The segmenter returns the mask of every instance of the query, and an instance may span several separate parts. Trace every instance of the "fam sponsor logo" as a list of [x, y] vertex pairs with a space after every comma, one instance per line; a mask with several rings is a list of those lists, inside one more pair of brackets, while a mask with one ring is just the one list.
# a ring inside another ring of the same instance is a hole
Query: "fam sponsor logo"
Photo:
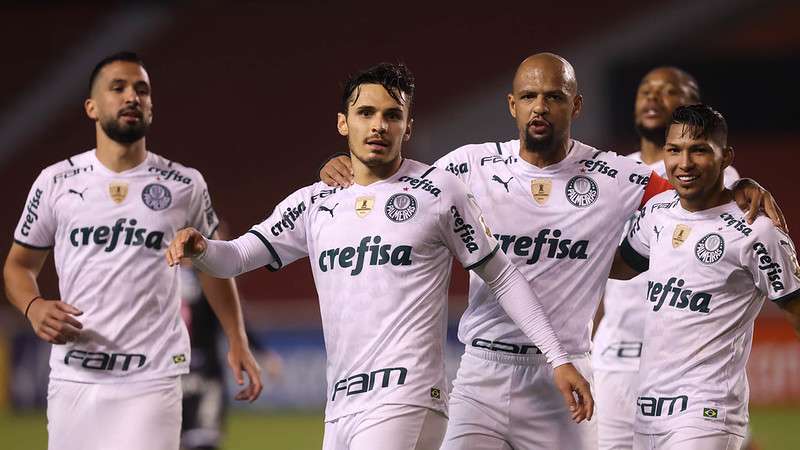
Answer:
[[294, 230], [296, 222], [306, 209], [305, 202], [300, 202], [296, 207], [287, 207], [281, 216], [281, 220], [275, 223], [270, 229], [272, 235], [276, 237], [285, 231], [290, 230]]
[[91, 226], [75, 228], [70, 231], [69, 236], [70, 243], [75, 247], [94, 245], [105, 246], [104, 251], [110, 252], [116, 249], [118, 245], [131, 246], [142, 246], [159, 251], [163, 245], [164, 231], [149, 231], [144, 228], [135, 228], [138, 223], [136, 219], [121, 218], [117, 220], [113, 226]]
[[355, 248], [350, 246], [325, 250], [320, 253], [318, 260], [319, 267], [322, 272], [332, 271], [338, 268], [346, 269], [352, 267], [350, 275], [355, 276], [361, 273], [365, 265], [378, 266], [389, 264], [395, 266], [412, 265], [412, 247], [407, 245], [381, 244], [382, 236], [365, 236]]
[[77, 364], [80, 360], [80, 366], [86, 369], [95, 370], [106, 370], [110, 371], [115, 370], [127, 371], [131, 368], [131, 364], [135, 364], [135, 368], [139, 368], [143, 366], [148, 358], [143, 354], [112, 353], [94, 352], [74, 349], [67, 352], [64, 358], [64, 365]]
[[459, 163], [457, 162], [450, 162], [445, 168], [445, 170], [458, 176], [469, 172], [469, 168], [468, 163], [464, 162]]
[[694, 291], [690, 289], [682, 289], [685, 284], [685, 280], [672, 277], [664, 284], [653, 281], [648, 281], [647, 298], [653, 305], [653, 311], [659, 311], [669, 298], [668, 306], [678, 309], [688, 309], [693, 312], [706, 313], [710, 313], [710, 302], [713, 296], [707, 292]]
[[435, 197], [438, 197], [441, 192], [441, 190], [432, 183], [429, 179], [425, 178], [416, 178], [408, 176], [403, 176], [398, 179], [399, 182], [406, 182], [415, 190], [420, 189], [426, 192], [428, 192]]
[[93, 164], [88, 166], [75, 168], [71, 168], [67, 170], [54, 175], [53, 180], [54, 184], [60, 180], [64, 180], [84, 173], [93, 172]]
[[587, 160], [580, 160], [577, 164], [582, 165], [587, 169], [586, 172], [589, 173], [597, 173], [606, 175], [612, 178], [616, 178], [618, 170], [611, 167], [606, 161], [598, 159], [589, 159]]
[[311, 204], [313, 205], [317, 200], [321, 200], [326, 198], [332, 195], [337, 192], [340, 188], [333, 188], [331, 189], [325, 189], [321, 190], [317, 193], [311, 196]]
[[534, 239], [527, 236], [505, 235], [496, 234], [495, 237], [499, 242], [504, 253], [524, 257], [530, 257], [524, 262], [528, 264], [535, 264], [542, 256], [552, 259], [587, 259], [589, 242], [584, 240], [561, 239], [562, 234], [561, 230], [542, 229]]
[[666, 415], [671, 415], [685, 411], [688, 406], [688, 396], [684, 395], [680, 395], [673, 397], [650, 397], [642, 396], [637, 398], [637, 404], [639, 407], [642, 415], [650, 417]]
[[456, 206], [454, 205], [449, 209], [454, 220], [453, 225], [453, 232], [457, 234], [464, 244], [467, 250], [471, 253], [478, 250], [478, 246], [475, 242], [473, 236], [475, 233], [474, 227], [470, 224], [465, 222], [462, 217]]
[[400, 367], [378, 369], [370, 372], [360, 373], [341, 379], [334, 384], [331, 402], [335, 401], [338, 393], [342, 392], [346, 396], [362, 394], [373, 390], [376, 388], [386, 388], [393, 384], [399, 386], [405, 384], [408, 371], [407, 368]]
[[721, 235], [714, 233], [710, 233], [699, 240], [695, 247], [695, 254], [697, 259], [704, 264], [711, 264], [715, 263], [721, 259], [725, 250], [725, 242]]
[[24, 236], [29, 236], [32, 226], [38, 219], [38, 209], [41, 202], [41, 198], [43, 194], [43, 190], [36, 188], [26, 207], [25, 221], [22, 223], [21, 230], [21, 234]]
[[728, 213], [723, 213], [719, 216], [725, 223], [726, 227], [733, 227], [736, 231], [740, 231], [744, 236], [749, 236], [752, 230], [747, 224], [744, 218], [737, 218], [732, 215]]
[[762, 271], [767, 277], [773, 291], [777, 293], [785, 289], [782, 279], [781, 274], [783, 272], [781, 266], [773, 260], [768, 251], [766, 246], [761, 242], [756, 242], [752, 247], [755, 252], [758, 264], [758, 269]]
[[496, 164], [498, 163], [509, 164], [517, 162], [517, 158], [514, 156], [509, 156], [505, 158], [501, 156], [497, 155], [493, 155], [491, 156], [487, 156], [481, 157], [480, 161], [480, 165], [483, 166], [487, 164]]
[[161, 180], [170, 181], [170, 180], [174, 181], [188, 185], [192, 182], [191, 178], [174, 169], [170, 168], [169, 170], [167, 169], [152, 166], [148, 168], [148, 172], [156, 174]]
[[565, 190], [566, 196], [569, 202], [575, 206], [581, 208], [590, 206], [597, 200], [599, 192], [598, 187], [595, 181], [589, 177], [580, 175], [572, 178], [568, 181]]
[[517, 354], [542, 354], [542, 351], [537, 346], [530, 344], [516, 344], [480, 338], [474, 338], [471, 343], [472, 347], [482, 348], [487, 350]]

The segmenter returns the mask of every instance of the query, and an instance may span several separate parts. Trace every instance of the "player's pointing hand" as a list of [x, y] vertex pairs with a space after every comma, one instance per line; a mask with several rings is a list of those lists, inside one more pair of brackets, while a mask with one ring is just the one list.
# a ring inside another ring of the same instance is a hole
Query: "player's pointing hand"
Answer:
[[191, 227], [179, 230], [175, 236], [166, 252], [166, 257], [169, 267], [179, 264], [182, 258], [189, 258], [203, 254], [207, 248], [207, 244], [203, 235], [197, 230]]
[[579, 423], [585, 419], [590, 421], [593, 414], [594, 407], [594, 403], [589, 384], [586, 380], [577, 370], [572, 364], [568, 363], [559, 366], [554, 369], [554, 379], [557, 387], [561, 392], [572, 414], [573, 421]]

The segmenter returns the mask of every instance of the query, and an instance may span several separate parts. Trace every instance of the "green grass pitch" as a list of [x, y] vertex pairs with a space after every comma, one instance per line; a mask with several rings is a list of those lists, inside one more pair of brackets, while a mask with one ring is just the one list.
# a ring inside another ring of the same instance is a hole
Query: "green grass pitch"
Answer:
[[[235, 412], [230, 416], [224, 450], [317, 450], [321, 448], [323, 428], [321, 413], [276, 413], [268, 414], [241, 412]], [[751, 413], [751, 422], [755, 438], [761, 450], [793, 450], [800, 449], [800, 435], [793, 430], [800, 421], [800, 408], [763, 408], [753, 409]], [[10, 414], [0, 412], [0, 448], [12, 450], [46, 450], [46, 420], [43, 413]]]

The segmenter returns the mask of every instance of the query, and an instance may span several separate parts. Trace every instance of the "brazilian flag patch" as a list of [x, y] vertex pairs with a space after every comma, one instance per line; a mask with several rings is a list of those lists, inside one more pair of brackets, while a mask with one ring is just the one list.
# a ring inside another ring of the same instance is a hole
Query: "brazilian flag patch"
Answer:
[[172, 359], [174, 364], [186, 363], [186, 358], [185, 354], [179, 354], [177, 355], [173, 355]]
[[441, 398], [441, 393], [440, 389], [436, 388], [431, 388], [430, 392], [431, 398], [438, 400], [442, 399]]
[[703, 417], [706, 418], [713, 419], [717, 419], [719, 414], [717, 409], [713, 408], [703, 408]]

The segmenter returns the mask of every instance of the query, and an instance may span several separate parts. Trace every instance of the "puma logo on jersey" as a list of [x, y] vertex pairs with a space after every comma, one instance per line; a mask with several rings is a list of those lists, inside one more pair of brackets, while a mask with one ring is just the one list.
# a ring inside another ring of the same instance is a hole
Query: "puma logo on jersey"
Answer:
[[743, 218], [741, 219], [737, 219], [732, 215], [728, 213], [723, 213], [719, 216], [725, 223], [727, 227], [732, 227], [746, 236], [749, 236], [753, 229], [749, 228]]
[[508, 181], [504, 181], [497, 175], [493, 175], [492, 180], [502, 184], [507, 192], [511, 192], [509, 190], [508, 184], [513, 178], [512, 176]]
[[[69, 234], [70, 243], [75, 247], [93, 245], [105, 246], [104, 251], [110, 252], [116, 249], [118, 245], [133, 246], [142, 246], [156, 250], [162, 249], [164, 233], [160, 231], [149, 231], [144, 228], [136, 228], [137, 220], [121, 218], [117, 220], [113, 226], [92, 226], [76, 228], [72, 229]], [[128, 226], [123, 226], [127, 223]]]
[[37, 188], [35, 191], [26, 208], [25, 220], [22, 224], [21, 229], [21, 234], [25, 236], [29, 236], [32, 225], [38, 220], [38, 208], [39, 208], [43, 191]]
[[451, 162], [446, 166], [445, 170], [454, 174], [458, 176], [459, 175], [466, 174], [469, 170], [467, 163], [455, 163]]
[[278, 237], [283, 231], [292, 230], [295, 228], [295, 222], [302, 214], [307, 209], [303, 201], [295, 207], [287, 207], [286, 211], [282, 215], [282, 220], [273, 225], [270, 230], [273, 236]]
[[322, 205], [319, 207], [318, 211], [324, 211], [330, 213], [330, 214], [333, 219], [334, 215], [334, 210], [338, 205], [340, 203], [338, 203], [331, 208], [327, 208], [326, 206]]
[[688, 307], [692, 312], [710, 313], [709, 305], [712, 298], [711, 294], [703, 292], [695, 292], [689, 289], [683, 289], [685, 281], [672, 276], [665, 284], [652, 281], [648, 281], [647, 299], [653, 304], [653, 311], [659, 311], [665, 303], [669, 296], [669, 301], [668, 305], [677, 309], [685, 309]]
[[456, 206], [451, 206], [450, 211], [454, 219], [454, 225], [453, 232], [457, 234], [461, 239], [469, 253], [473, 253], [474, 251], [478, 250], [478, 246], [475, 242], [473, 236], [475, 233], [474, 227], [470, 224], [464, 221]]
[[169, 170], [156, 167], [149, 167], [148, 171], [155, 174], [164, 180], [173, 180], [187, 185], [191, 183], [191, 178], [183, 175], [178, 171], [174, 169]]
[[408, 371], [405, 367], [394, 367], [392, 368], [385, 368], [372, 371], [368, 373], [359, 373], [342, 379], [336, 382], [334, 386], [331, 401], [335, 401], [337, 394], [343, 391], [345, 396], [356, 395], [371, 391], [376, 388], [376, 380], [380, 380], [379, 388], [385, 388], [389, 386], [392, 380], [392, 374], [397, 373], [395, 385], [404, 385]]
[[781, 275], [782, 271], [781, 266], [772, 260], [765, 245], [760, 242], [756, 242], [752, 247], [756, 254], [759, 263], [758, 267], [767, 277], [774, 292], [778, 292], [784, 290], [784, 286]]
[[68, 192], [69, 193], [77, 195], [82, 199], [80, 200], [84, 200], [83, 194], [89, 189], [87, 188], [86, 187], [83, 191], [79, 192], [73, 189], [69, 189]]
[[[365, 264], [372, 266], [378, 266], [388, 264], [395, 266], [412, 265], [411, 255], [413, 247], [406, 245], [393, 246], [389, 244], [380, 245], [382, 241], [381, 236], [367, 236], [362, 239], [357, 247], [346, 247], [323, 250], [320, 254], [318, 259], [319, 269], [324, 272], [338, 268], [352, 268], [350, 275], [355, 276], [361, 273]], [[356, 260], [354, 265], [354, 256]]]
[[580, 160], [577, 164], [583, 164], [586, 169], [587, 173], [595, 172], [606, 175], [612, 178], [616, 178], [618, 170], [610, 167], [606, 161], [597, 159], [591, 159], [587, 160]]
[[428, 192], [435, 197], [438, 197], [441, 192], [441, 190], [432, 183], [429, 179], [425, 178], [421, 179], [407, 176], [403, 176], [398, 179], [398, 181], [403, 182], [407, 182], [414, 190], [419, 189]]
[[[545, 257], [553, 259], [588, 259], [587, 253], [589, 242], [585, 240], [560, 239], [562, 234], [561, 230], [542, 229], [534, 239], [527, 236], [505, 235], [496, 234], [495, 237], [499, 242], [504, 253], [524, 257], [530, 256], [525, 262], [528, 264], [534, 264], [539, 260], [543, 253]], [[548, 237], [552, 230], [552, 235], [549, 239]]]
[[[688, 396], [683, 395], [672, 397], [646, 397], [642, 396], [637, 399], [637, 404], [640, 408], [642, 415], [650, 417], [656, 416], [660, 416], [666, 413], [666, 415], [672, 415], [686, 410], [688, 406]], [[676, 404], [679, 408], [676, 410]], [[664, 409], [666, 405], [668, 409]]]

